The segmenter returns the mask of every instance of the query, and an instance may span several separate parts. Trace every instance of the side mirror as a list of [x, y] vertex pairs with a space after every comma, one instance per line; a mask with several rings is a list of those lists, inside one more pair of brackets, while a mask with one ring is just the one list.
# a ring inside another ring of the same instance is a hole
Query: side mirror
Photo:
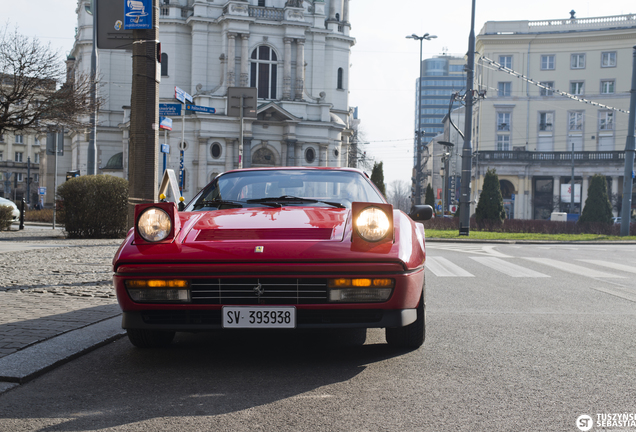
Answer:
[[410, 211], [409, 216], [415, 221], [423, 221], [430, 220], [433, 216], [433, 208], [429, 205], [414, 205]]

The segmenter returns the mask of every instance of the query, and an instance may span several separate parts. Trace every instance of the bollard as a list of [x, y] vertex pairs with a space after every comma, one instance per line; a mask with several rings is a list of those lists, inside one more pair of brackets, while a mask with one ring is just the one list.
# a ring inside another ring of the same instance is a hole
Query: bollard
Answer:
[[25, 199], [23, 198], [22, 197], [20, 209], [19, 229], [19, 230], [23, 230], [24, 229], [24, 225], [25, 205]]

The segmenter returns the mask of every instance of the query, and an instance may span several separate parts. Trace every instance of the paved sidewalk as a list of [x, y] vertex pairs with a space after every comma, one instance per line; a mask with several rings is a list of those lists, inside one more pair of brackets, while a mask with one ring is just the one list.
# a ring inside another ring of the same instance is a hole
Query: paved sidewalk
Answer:
[[26, 226], [24, 230], [0, 231], [0, 331], [0, 359], [4, 358], [5, 363], [18, 352], [56, 337], [120, 315], [113, 288], [111, 261], [122, 240], [75, 240], [65, 239], [62, 230], [45, 229]]

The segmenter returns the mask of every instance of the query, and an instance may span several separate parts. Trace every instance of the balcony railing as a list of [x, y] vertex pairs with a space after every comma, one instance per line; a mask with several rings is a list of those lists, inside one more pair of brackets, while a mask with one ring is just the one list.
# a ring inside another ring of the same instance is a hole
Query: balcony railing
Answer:
[[536, 163], [543, 163], [562, 164], [571, 163], [573, 154], [575, 163], [606, 163], [611, 162], [620, 163], [624, 163], [625, 155], [625, 151], [580, 151], [572, 153], [571, 151], [555, 152], [508, 151], [479, 151], [476, 155], [479, 162], [513, 162]]
[[284, 17], [284, 10], [279, 8], [275, 8], [261, 7], [249, 6], [249, 16], [259, 19], [277, 21], [283, 21]]

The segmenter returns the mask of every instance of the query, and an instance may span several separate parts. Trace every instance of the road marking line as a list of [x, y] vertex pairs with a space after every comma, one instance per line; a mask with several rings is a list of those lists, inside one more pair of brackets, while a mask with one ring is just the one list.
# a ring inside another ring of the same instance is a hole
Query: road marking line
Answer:
[[442, 257], [432, 257], [428, 256], [426, 260], [426, 268], [433, 272], [436, 276], [441, 277], [474, 277], [474, 275], [466, 271], [460, 267], [453, 263], [447, 259]]
[[624, 276], [598, 271], [581, 266], [547, 258], [537, 258], [527, 257], [525, 259], [541, 264], [556, 268], [563, 271], [583, 276], [594, 278], [624, 278]]
[[580, 259], [577, 261], [581, 261], [600, 266], [609, 268], [626, 272], [631, 273], [636, 273], [636, 267], [626, 265], [607, 261], [599, 260]]
[[528, 277], [532, 278], [549, 277], [550, 276], [506, 261], [495, 257], [469, 257], [472, 259], [483, 265], [512, 277]]

